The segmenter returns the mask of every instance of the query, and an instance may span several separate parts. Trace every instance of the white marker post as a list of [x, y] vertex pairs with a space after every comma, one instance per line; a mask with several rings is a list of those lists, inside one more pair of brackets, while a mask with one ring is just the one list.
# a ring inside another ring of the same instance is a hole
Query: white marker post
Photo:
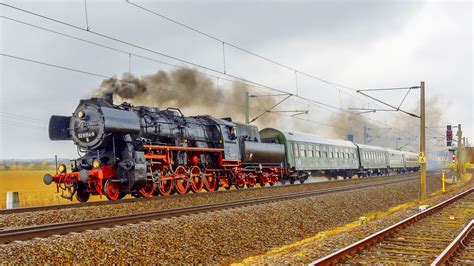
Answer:
[[19, 208], [19, 193], [17, 192], [7, 192], [6, 199], [6, 208], [8, 209], [12, 209]]

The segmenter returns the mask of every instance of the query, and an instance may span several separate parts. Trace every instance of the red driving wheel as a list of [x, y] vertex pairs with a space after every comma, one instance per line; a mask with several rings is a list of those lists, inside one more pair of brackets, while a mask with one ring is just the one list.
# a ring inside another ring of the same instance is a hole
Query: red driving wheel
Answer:
[[120, 194], [120, 185], [116, 182], [114, 182], [110, 179], [108, 179], [105, 183], [103, 190], [104, 190], [104, 193], [108, 200], [109, 200], [113, 201], [118, 199]]
[[189, 175], [188, 175], [184, 166], [178, 166], [174, 172], [175, 172], [176, 178], [174, 186], [175, 190], [178, 194], [185, 194], [188, 190], [188, 188], [190, 184]]
[[204, 183], [201, 175], [201, 171], [199, 167], [197, 166], [193, 166], [190, 168], [191, 180], [191, 190], [195, 193], [199, 192], [202, 190]]
[[155, 189], [155, 185], [153, 181], [147, 181], [145, 186], [141, 189], [139, 191], [140, 195], [144, 197], [152, 197]]

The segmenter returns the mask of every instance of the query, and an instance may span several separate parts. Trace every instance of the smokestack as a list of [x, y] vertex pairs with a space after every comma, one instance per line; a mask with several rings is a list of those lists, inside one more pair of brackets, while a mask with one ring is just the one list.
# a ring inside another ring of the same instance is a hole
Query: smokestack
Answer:
[[104, 93], [102, 96], [103, 99], [111, 104], [113, 104], [113, 93], [111, 92], [107, 92], [109, 93]]
[[347, 136], [347, 140], [351, 142], [354, 142], [354, 135], [352, 134], [348, 134]]

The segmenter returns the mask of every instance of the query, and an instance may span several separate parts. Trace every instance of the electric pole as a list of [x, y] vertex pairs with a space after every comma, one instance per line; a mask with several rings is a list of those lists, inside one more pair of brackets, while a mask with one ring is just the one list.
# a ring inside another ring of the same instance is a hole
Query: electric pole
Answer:
[[462, 135], [461, 124], [458, 124], [458, 130], [457, 135], [458, 139], [457, 156], [458, 165], [457, 166], [458, 170], [459, 178], [462, 178], [463, 174], [462, 151]]
[[[392, 88], [385, 88], [369, 89], [357, 90], [356, 92], [361, 94], [365, 96], [390, 108], [391, 109], [356, 108], [359, 110], [363, 110], [375, 112], [378, 111], [388, 111], [401, 112], [408, 115], [412, 117], [420, 118], [420, 150], [418, 158], [418, 162], [420, 166], [420, 199], [426, 199], [426, 165], [427, 161], [426, 150], [426, 141], [425, 130], [426, 126], [425, 107], [425, 82], [421, 81], [419, 86], [406, 87]], [[364, 92], [371, 91], [393, 91], [395, 90], [407, 90], [405, 96], [399, 105], [397, 106], [385, 102]], [[420, 89], [420, 114], [418, 115], [407, 111], [400, 108], [411, 90], [415, 90], [416, 89]], [[364, 134], [368, 128], [365, 127], [364, 126]], [[364, 142], [368, 142], [365, 139], [364, 137]]]
[[366, 125], [365, 124], [364, 129], [363, 136], [364, 144], [367, 144], [368, 142], [368, 136], [369, 138], [368, 129]]
[[250, 92], [246, 91], [245, 96], [245, 123], [248, 124], [249, 124], [249, 119], [250, 121], [249, 115], [249, 111], [250, 113], [249, 108], [250, 110], [249, 101], [249, 93]]
[[426, 198], [426, 151], [425, 128], [425, 85], [423, 80], [420, 85], [420, 152], [419, 156], [420, 170], [420, 197], [422, 200]]

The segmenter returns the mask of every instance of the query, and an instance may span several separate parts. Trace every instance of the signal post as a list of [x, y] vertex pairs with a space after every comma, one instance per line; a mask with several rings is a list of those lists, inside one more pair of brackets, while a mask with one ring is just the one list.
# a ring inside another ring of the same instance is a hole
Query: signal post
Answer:
[[419, 155], [420, 171], [420, 197], [422, 200], [426, 198], [426, 151], [425, 128], [425, 85], [423, 80], [420, 85], [420, 151]]
[[457, 167], [460, 180], [464, 175], [464, 162], [462, 154], [462, 135], [461, 124], [458, 124], [458, 128], [457, 135], [458, 139], [457, 156], [457, 160], [458, 164]]

